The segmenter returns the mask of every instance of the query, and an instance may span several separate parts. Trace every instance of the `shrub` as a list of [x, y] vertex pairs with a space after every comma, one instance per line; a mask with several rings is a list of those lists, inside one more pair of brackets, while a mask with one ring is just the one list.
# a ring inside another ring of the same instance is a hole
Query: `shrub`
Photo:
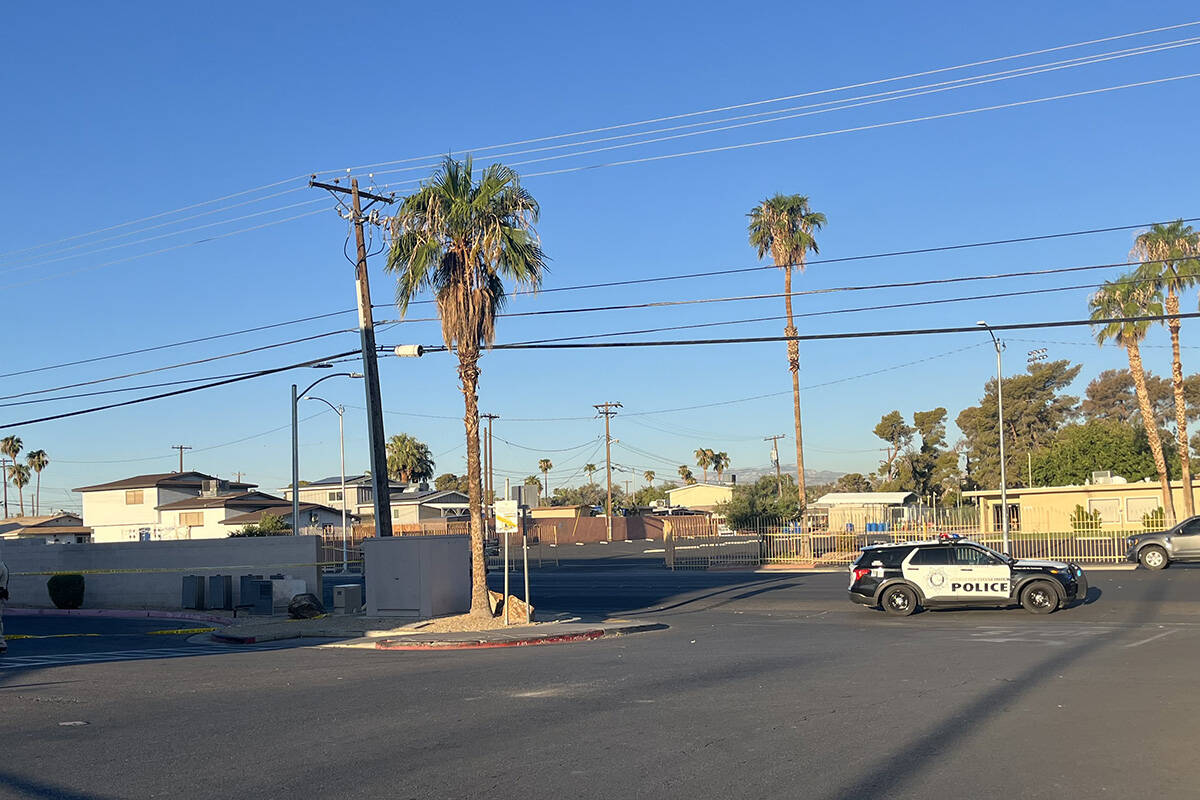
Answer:
[[1071, 516], [1070, 520], [1073, 530], [1077, 532], [1084, 531], [1098, 531], [1101, 527], [1101, 514], [1099, 510], [1090, 512], [1083, 508], [1083, 506], [1077, 504]]
[[1165, 529], [1165, 510], [1160, 506], [1152, 512], [1147, 513], [1142, 516], [1142, 524], [1144, 529], [1152, 531], [1160, 531]]
[[83, 605], [85, 581], [84, 576], [76, 574], [52, 575], [47, 582], [47, 587], [51, 600], [58, 609], [77, 609]]

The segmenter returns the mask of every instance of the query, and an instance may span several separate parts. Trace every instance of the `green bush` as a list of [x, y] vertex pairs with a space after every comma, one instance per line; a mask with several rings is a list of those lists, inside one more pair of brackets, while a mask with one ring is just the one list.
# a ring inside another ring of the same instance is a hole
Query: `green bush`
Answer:
[[1082, 505], [1076, 505], [1070, 519], [1073, 530], [1077, 532], [1094, 532], [1100, 530], [1101, 526], [1101, 514], [1099, 510], [1090, 512], [1084, 509]]
[[68, 575], [53, 575], [47, 582], [47, 587], [51, 600], [58, 609], [77, 609], [83, 605], [85, 581], [83, 575], [73, 574]]
[[1147, 513], [1142, 516], [1142, 524], [1144, 529], [1151, 531], [1162, 531], [1165, 527], [1165, 510], [1160, 506], [1152, 512]]

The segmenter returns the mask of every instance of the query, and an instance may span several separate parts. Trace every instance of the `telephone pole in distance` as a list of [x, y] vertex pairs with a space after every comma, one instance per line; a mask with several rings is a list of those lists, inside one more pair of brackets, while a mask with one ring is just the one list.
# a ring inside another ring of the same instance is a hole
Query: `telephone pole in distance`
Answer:
[[606, 477], [607, 490], [606, 517], [607, 541], [612, 542], [612, 475], [610, 421], [617, 413], [616, 409], [621, 408], [622, 404], [618, 402], [607, 402], [593, 405], [599, 416], [603, 416], [605, 420]]
[[184, 452], [187, 450], [194, 449], [190, 446], [182, 445], [176, 445], [171, 448], [179, 451], [179, 473], [184, 472]]
[[772, 441], [771, 457], [776, 470], [777, 476], [778, 497], [782, 500], [782, 480], [777, 445], [778, 440], [786, 437], [786, 435], [776, 435], [764, 437], [764, 441]]
[[491, 505], [495, 503], [494, 465], [494, 448], [492, 430], [493, 421], [500, 418], [499, 415], [487, 413], [479, 416], [486, 420], [485, 449], [486, 457], [484, 466], [485, 480], [484, 492], [485, 498], [485, 505]]
[[[364, 234], [364, 212], [377, 203], [390, 204], [395, 202], [395, 195], [384, 196], [360, 191], [356, 177], [351, 179], [349, 188], [334, 184], [317, 182], [314, 176], [309, 182], [310, 187], [323, 189], [335, 195], [349, 195], [351, 200], [349, 218], [354, 226], [357, 251], [355, 270], [356, 289], [367, 412], [369, 456], [373, 490], [376, 536], [392, 536], [390, 495], [380, 391], [377, 351], [367, 266], [367, 253]], [[365, 197], [369, 202], [365, 207], [360, 204]]]

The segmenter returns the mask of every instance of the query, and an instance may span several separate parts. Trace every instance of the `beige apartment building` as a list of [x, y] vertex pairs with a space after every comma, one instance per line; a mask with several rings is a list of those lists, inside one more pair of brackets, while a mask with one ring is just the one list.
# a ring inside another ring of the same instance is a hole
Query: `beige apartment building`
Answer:
[[[1073, 530], [1072, 519], [1078, 507], [1090, 514], [1100, 513], [1100, 531], [1142, 530], [1144, 517], [1154, 514], [1162, 505], [1161, 485], [1156, 481], [1125, 482], [1117, 478], [1110, 482], [1065, 486], [1010, 488], [1007, 492], [1011, 530], [1025, 532], [1064, 532]], [[999, 532], [1002, 528], [1000, 490], [967, 491], [963, 496], [976, 499], [980, 506], [979, 529], [981, 533]], [[1177, 519], [1182, 520], [1184, 513], [1183, 490], [1181, 481], [1171, 483]]]

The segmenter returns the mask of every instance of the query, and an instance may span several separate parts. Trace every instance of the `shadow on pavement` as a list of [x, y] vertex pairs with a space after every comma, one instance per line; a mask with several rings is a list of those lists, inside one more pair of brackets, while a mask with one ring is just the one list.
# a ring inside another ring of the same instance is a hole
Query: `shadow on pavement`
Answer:
[[55, 798], [59, 800], [115, 800], [114, 796], [97, 794], [90, 792], [84, 793], [71, 790], [42, 781], [17, 775], [13, 773], [0, 770], [0, 790], [11, 790], [18, 796], [24, 796], [38, 798]]
[[[984, 694], [964, 708], [956, 711], [907, 746], [868, 768], [859, 780], [831, 795], [838, 800], [857, 800], [868, 797], [892, 797], [903, 786], [926, 769], [933, 760], [946, 758], [954, 742], [964, 740], [994, 717], [998, 716], [1019, 697], [1031, 691], [1062, 670], [1108, 644], [1107, 638], [1096, 637], [1075, 648], [1038, 663], [1026, 670], [1012, 681]], [[1142, 623], [1150, 621], [1163, 601], [1167, 587], [1164, 581], [1159, 583], [1141, 612], [1127, 622]]]

